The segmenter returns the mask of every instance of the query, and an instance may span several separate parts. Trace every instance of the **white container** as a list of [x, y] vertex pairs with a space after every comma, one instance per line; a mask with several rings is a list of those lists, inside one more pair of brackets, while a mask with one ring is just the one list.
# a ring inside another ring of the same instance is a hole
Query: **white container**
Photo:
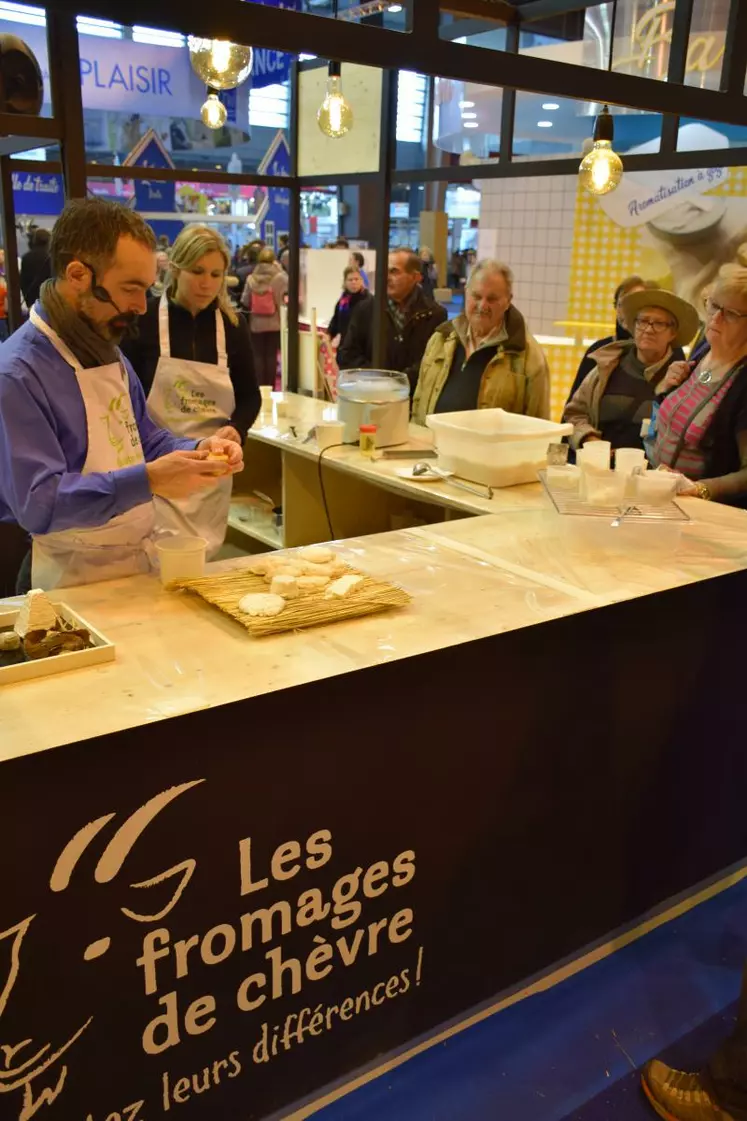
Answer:
[[315, 438], [320, 451], [343, 443], [345, 427], [344, 423], [340, 421], [331, 421], [317, 424], [315, 428]]
[[582, 492], [582, 500], [590, 506], [619, 507], [624, 501], [627, 478], [623, 473], [611, 470], [601, 471], [590, 470], [583, 473]]
[[377, 429], [376, 436], [376, 448], [382, 448], [406, 443], [409, 439], [410, 385], [406, 374], [398, 371], [374, 370], [344, 370], [338, 375], [337, 390], [338, 394], [337, 413], [338, 419], [345, 424], [344, 441], [348, 443], [358, 443], [360, 425], [375, 425]]
[[[66, 652], [52, 657], [23, 662], [8, 666], [0, 667], [0, 686], [57, 674], [70, 670], [115, 661], [115, 645], [76, 613], [65, 603], [53, 600], [53, 605], [60, 616], [77, 628], [83, 628], [89, 632], [92, 645], [88, 650]], [[13, 627], [20, 612], [20, 607], [0, 604], [0, 629], [5, 630]]]
[[552, 490], [574, 493], [578, 492], [582, 477], [582, 473], [578, 467], [573, 465], [554, 466], [548, 465], [545, 476], [547, 484]]
[[429, 415], [425, 423], [434, 433], [439, 465], [464, 479], [495, 487], [504, 487], [536, 481], [537, 472], [546, 466], [548, 446], [573, 432], [572, 424], [556, 424], [542, 419], [509, 413], [500, 408]]
[[664, 505], [674, 500], [677, 493], [679, 476], [670, 472], [658, 471], [650, 471], [635, 477], [635, 493], [637, 501], [642, 505], [654, 506]]
[[197, 578], [204, 575], [207, 542], [204, 538], [184, 535], [165, 537], [155, 542], [159, 563], [161, 582], [165, 587], [176, 579]]

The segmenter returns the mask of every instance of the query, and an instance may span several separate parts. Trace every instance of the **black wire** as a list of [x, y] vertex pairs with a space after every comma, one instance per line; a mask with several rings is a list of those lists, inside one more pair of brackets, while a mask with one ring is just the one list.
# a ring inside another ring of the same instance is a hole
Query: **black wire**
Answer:
[[323, 476], [322, 463], [325, 453], [339, 447], [355, 446], [344, 442], [330, 445], [320, 451], [318, 462], [318, 475], [321, 493], [324, 509], [329, 531], [329, 540], [335, 540], [335, 536], [329, 510]]

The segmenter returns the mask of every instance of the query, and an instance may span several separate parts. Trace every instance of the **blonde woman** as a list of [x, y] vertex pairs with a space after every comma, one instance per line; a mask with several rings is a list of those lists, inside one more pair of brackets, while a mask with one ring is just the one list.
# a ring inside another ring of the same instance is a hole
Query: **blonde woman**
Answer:
[[[178, 436], [198, 438], [217, 436], [242, 444], [259, 411], [261, 400], [256, 380], [248, 330], [230, 302], [225, 284], [231, 257], [224, 241], [212, 228], [190, 224], [177, 236], [169, 255], [169, 270], [163, 295], [150, 299], [137, 336], [121, 347], [132, 364], [145, 390], [149, 413], [155, 421]], [[214, 556], [224, 540], [231, 493], [231, 477], [212, 490], [183, 501], [158, 501], [159, 524], [162, 529], [202, 536], [208, 541], [208, 556]]]

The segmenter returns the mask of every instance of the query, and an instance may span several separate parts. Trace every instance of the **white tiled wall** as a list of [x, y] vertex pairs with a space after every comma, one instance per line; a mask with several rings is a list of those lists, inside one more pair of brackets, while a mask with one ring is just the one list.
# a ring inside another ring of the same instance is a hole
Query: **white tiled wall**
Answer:
[[514, 302], [524, 315], [533, 334], [563, 336], [570, 332], [557, 321], [569, 320], [568, 302], [577, 184], [575, 175], [480, 181], [482, 191], [478, 255], [495, 257], [509, 264], [515, 275]]

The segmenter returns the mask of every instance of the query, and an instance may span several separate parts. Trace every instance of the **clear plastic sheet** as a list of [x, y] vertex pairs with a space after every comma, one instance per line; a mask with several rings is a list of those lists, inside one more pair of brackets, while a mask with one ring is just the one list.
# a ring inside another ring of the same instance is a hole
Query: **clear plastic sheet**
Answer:
[[[414, 596], [407, 609], [281, 636], [255, 640], [225, 615], [192, 596], [164, 591], [157, 579], [144, 577], [65, 590], [64, 598], [116, 644], [116, 661], [108, 666], [3, 689], [0, 699], [0, 760], [131, 727], [391, 661], [555, 618], [582, 609], [585, 604], [575, 596], [435, 543], [409, 530], [336, 543], [340, 555], [356, 567], [400, 584]], [[220, 563], [226, 569], [247, 564], [244, 558]]]
[[[402, 585], [414, 598], [407, 609], [275, 637], [254, 639], [225, 615], [194, 597], [162, 590], [158, 579], [145, 577], [66, 590], [60, 596], [116, 644], [116, 663], [3, 688], [0, 698], [0, 760], [416, 655], [747, 567], [747, 513], [688, 498], [689, 523], [678, 523], [676, 539], [661, 537], [662, 526], [613, 527], [597, 519], [561, 517], [547, 506], [339, 542], [333, 547], [353, 566]], [[215, 567], [227, 569], [247, 564], [243, 557]]]
[[469, 519], [415, 531], [426, 539], [447, 547], [464, 549], [514, 573], [591, 598], [588, 605], [615, 602], [747, 568], [747, 512], [697, 499], [678, 499], [691, 520], [687, 522], [612, 523], [612, 519], [559, 515], [547, 504], [530, 511], [507, 511], [497, 516]]

